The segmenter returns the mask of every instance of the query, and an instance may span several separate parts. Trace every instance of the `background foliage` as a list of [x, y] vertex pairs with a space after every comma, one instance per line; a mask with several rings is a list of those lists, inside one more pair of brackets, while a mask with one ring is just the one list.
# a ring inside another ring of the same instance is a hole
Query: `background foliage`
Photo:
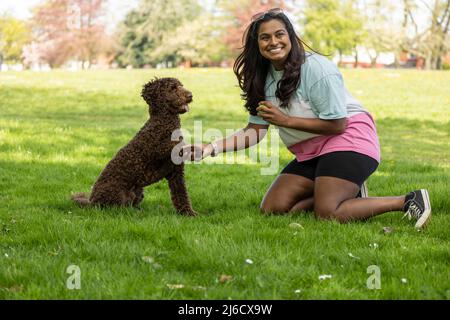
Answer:
[[18, 21], [6, 15], [0, 18], [0, 52], [7, 63], [21, 62], [29, 67], [41, 64], [58, 67], [76, 60], [86, 69], [101, 62], [111, 65], [116, 64], [121, 67], [170, 66], [182, 64], [186, 66], [207, 66], [230, 65], [242, 46], [242, 36], [252, 17], [256, 13], [275, 7], [283, 8], [297, 27], [301, 37], [315, 49], [331, 55], [354, 54], [357, 61], [358, 47], [366, 48], [371, 57], [373, 66], [381, 52], [394, 52], [398, 63], [402, 53], [409, 53], [424, 60], [425, 69], [442, 69], [444, 65], [443, 59], [450, 49], [449, 29], [450, 25], [450, 0], [405, 0], [393, 2], [386, 0], [242, 0], [232, 1], [218, 0], [214, 1], [186, 0], [141, 0], [136, 8], [127, 13], [122, 21], [117, 21], [112, 31], [108, 31], [105, 18], [108, 0], [45, 0], [35, 8], [30, 21]]

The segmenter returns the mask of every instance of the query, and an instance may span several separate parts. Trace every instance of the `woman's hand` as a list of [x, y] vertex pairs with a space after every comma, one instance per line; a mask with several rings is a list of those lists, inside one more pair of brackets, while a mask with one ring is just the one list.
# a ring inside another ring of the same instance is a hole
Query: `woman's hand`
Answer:
[[200, 161], [207, 157], [211, 155], [213, 151], [213, 148], [211, 144], [193, 144], [191, 145], [186, 145], [182, 147], [182, 151], [185, 159], [189, 159], [192, 161]]
[[274, 106], [271, 102], [267, 101], [261, 101], [258, 106], [256, 110], [257, 110], [257, 115], [261, 117], [265, 120], [272, 124], [283, 127], [288, 127], [288, 124], [290, 117], [282, 112], [278, 107]]

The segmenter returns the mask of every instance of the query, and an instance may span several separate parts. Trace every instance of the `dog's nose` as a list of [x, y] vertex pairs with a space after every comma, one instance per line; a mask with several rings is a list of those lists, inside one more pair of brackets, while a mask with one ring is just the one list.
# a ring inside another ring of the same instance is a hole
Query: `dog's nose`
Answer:
[[187, 96], [189, 100], [190, 98], [190, 101], [193, 97], [192, 93], [188, 92]]

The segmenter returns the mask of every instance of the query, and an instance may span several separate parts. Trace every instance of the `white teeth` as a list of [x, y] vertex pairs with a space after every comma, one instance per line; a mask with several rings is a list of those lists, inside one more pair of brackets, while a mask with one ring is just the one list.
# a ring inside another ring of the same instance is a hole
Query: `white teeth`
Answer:
[[277, 53], [281, 51], [281, 48], [277, 48], [269, 50], [269, 52], [273, 53]]
[[186, 112], [189, 112], [189, 106], [188, 105], [184, 105], [183, 107]]

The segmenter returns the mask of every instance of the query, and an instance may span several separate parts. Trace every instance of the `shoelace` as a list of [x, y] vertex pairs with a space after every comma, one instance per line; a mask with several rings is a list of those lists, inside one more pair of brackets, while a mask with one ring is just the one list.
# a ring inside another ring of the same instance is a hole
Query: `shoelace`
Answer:
[[422, 209], [417, 205], [414, 203], [412, 203], [409, 207], [407, 211], [403, 217], [408, 217], [409, 220], [414, 217], [414, 218], [419, 219], [422, 213]]

